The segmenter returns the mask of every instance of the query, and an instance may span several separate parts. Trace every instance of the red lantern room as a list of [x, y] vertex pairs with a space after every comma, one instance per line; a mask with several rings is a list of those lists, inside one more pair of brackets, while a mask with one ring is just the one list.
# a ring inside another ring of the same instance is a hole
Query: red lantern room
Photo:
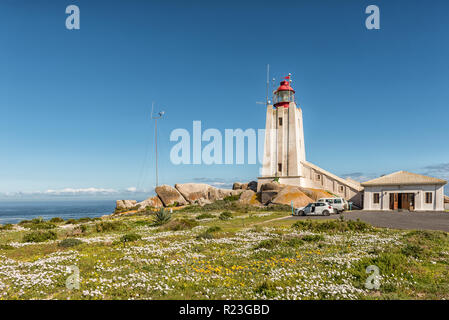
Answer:
[[295, 100], [295, 92], [293, 88], [291, 87], [290, 82], [290, 76], [285, 77], [286, 80], [281, 81], [280, 85], [276, 91], [275, 90], [273, 100], [275, 108], [280, 107], [284, 107], [288, 108], [290, 102], [294, 102]]

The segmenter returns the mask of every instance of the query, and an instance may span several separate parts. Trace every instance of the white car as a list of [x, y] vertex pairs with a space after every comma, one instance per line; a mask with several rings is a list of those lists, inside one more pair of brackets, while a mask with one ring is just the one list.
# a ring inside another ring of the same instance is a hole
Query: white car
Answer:
[[345, 199], [340, 197], [341, 198], [322, 198], [317, 201], [320, 203], [327, 203], [333, 207], [334, 209], [333, 213], [339, 214], [348, 209], [348, 203]]
[[294, 215], [296, 216], [315, 215], [320, 215], [329, 216], [334, 210], [334, 208], [330, 205], [324, 202], [319, 202], [315, 203], [311, 203], [304, 207], [295, 209], [294, 211]]

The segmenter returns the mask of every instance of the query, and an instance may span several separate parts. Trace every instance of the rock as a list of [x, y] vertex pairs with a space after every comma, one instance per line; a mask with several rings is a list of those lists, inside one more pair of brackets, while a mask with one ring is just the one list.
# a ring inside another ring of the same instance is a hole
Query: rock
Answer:
[[331, 198], [335, 197], [335, 196], [321, 189], [307, 188], [301, 188], [300, 186], [300, 190], [307, 195], [307, 196], [315, 201], [316, 201], [321, 198]]
[[164, 185], [156, 187], [155, 191], [165, 207], [169, 206], [176, 205], [180, 206], [185, 205], [188, 203], [178, 190], [170, 186], [166, 185]]
[[287, 186], [283, 188], [271, 202], [275, 204], [291, 205], [292, 201], [295, 208], [303, 207], [310, 203], [314, 201], [305, 194], [299, 187], [291, 186]]
[[243, 191], [238, 202], [239, 204], [250, 205], [255, 205], [259, 206], [262, 204], [258, 201], [257, 197], [257, 193], [252, 190], [247, 190]]
[[285, 186], [275, 182], [268, 182], [270, 183], [265, 183], [261, 185], [260, 191], [279, 191]]
[[250, 190], [251, 190], [255, 192], [257, 192], [257, 189], [258, 185], [257, 181], [252, 181], [247, 184], [247, 188], [245, 189]]
[[232, 190], [246, 190], [248, 186], [248, 184], [246, 183], [235, 182], [233, 185]]
[[202, 205], [218, 200], [221, 200], [229, 196], [237, 195], [243, 192], [245, 190], [238, 190], [222, 189], [211, 186], [206, 184], [196, 183], [188, 183], [184, 184], [176, 184], [175, 187], [179, 192], [191, 205], [196, 203]]
[[125, 209], [129, 209], [135, 206], [136, 206], [137, 201], [135, 200], [117, 200], [116, 203], [116, 209], [121, 210]]
[[268, 204], [273, 198], [277, 196], [278, 192], [279, 191], [265, 190], [264, 191], [260, 191], [259, 195], [261, 203], [264, 204]]
[[139, 208], [138, 211], [145, 210], [146, 207], [160, 208], [164, 206], [163, 205], [162, 202], [158, 196], [153, 196], [155, 197], [151, 197], [143, 201], [136, 204]]

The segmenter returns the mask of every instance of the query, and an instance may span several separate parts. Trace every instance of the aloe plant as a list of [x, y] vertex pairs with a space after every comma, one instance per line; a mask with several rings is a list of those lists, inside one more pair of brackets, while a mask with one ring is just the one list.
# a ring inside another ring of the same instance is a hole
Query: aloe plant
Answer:
[[170, 212], [164, 210], [164, 208], [161, 208], [155, 215], [153, 219], [153, 226], [160, 226], [165, 224], [169, 222], [170, 221], [172, 216]]

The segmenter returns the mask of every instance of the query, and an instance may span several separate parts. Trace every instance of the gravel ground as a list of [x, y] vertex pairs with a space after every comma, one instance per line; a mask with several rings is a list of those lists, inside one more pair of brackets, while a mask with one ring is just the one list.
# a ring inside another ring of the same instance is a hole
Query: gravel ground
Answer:
[[[384, 227], [398, 229], [438, 230], [449, 232], [449, 212], [402, 212], [380, 211], [353, 211], [349, 212], [342, 213], [345, 219], [354, 220], [359, 219], [377, 227]], [[327, 219], [332, 218], [337, 219], [340, 215], [333, 215], [326, 217], [322, 216], [290, 217], [288, 219], [300, 220], [301, 219]]]

